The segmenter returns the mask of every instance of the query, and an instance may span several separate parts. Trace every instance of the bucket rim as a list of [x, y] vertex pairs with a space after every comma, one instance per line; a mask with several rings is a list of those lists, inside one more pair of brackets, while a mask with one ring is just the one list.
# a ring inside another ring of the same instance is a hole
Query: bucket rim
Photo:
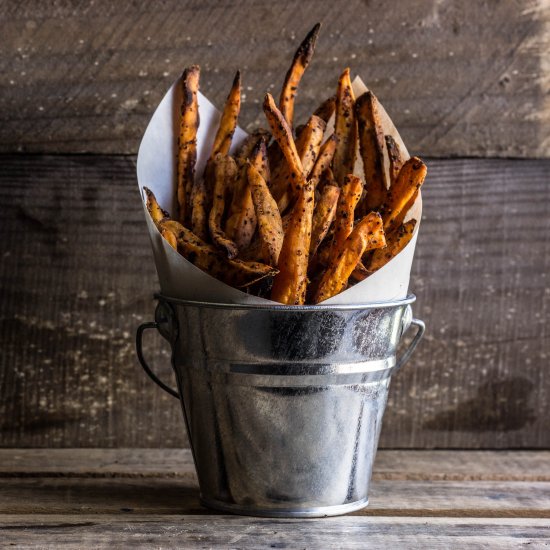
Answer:
[[396, 300], [377, 302], [370, 302], [358, 304], [296, 305], [274, 304], [242, 304], [210, 302], [186, 300], [170, 297], [160, 293], [155, 293], [154, 298], [160, 302], [165, 302], [179, 305], [204, 308], [238, 310], [255, 310], [291, 312], [306, 312], [363, 310], [372, 309], [386, 309], [410, 305], [416, 301], [416, 296], [410, 292], [405, 298]]

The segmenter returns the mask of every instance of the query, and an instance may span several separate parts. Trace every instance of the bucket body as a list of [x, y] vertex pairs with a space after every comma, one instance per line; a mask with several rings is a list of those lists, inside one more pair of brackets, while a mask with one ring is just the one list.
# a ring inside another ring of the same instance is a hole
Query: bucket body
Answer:
[[[241, 306], [187, 302], [160, 297], [155, 326], [172, 346], [172, 361], [200, 485], [201, 501], [208, 507], [238, 513], [279, 517], [314, 517], [341, 514], [364, 507], [368, 502], [369, 484], [392, 373], [397, 369], [396, 352], [400, 338], [412, 321], [410, 305], [414, 297], [394, 303], [348, 307], [285, 307]], [[419, 328], [415, 341], [422, 335]]]

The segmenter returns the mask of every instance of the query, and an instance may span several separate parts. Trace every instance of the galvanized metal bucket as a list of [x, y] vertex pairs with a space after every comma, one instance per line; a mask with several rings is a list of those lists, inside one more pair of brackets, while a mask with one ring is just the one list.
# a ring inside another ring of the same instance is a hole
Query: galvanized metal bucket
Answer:
[[[412, 318], [411, 305], [416, 298], [412, 295], [401, 301], [349, 306], [254, 306], [190, 302], [159, 296], [154, 322], [141, 324], [136, 335], [137, 356], [147, 374], [163, 389], [180, 399], [200, 485], [201, 501], [207, 507], [240, 514], [277, 517], [319, 517], [343, 514], [367, 506], [369, 484], [391, 377], [410, 358], [424, 331], [424, 322]], [[143, 332], [155, 327], [172, 347], [172, 365], [177, 379], [178, 391], [170, 388], [157, 378], [145, 361], [142, 350]], [[399, 360], [395, 359], [399, 340], [411, 324], [417, 328], [416, 336]]]

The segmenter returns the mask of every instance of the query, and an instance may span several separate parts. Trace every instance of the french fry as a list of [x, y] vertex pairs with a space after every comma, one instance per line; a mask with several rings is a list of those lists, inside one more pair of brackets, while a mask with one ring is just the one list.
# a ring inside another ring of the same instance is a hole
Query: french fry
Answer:
[[262, 245], [262, 258], [265, 263], [276, 266], [278, 261], [283, 242], [284, 236], [281, 216], [276, 202], [272, 196], [263, 177], [253, 164], [248, 166], [248, 178], [251, 190], [257, 221], [258, 232]]
[[242, 288], [250, 285], [268, 276], [274, 276], [277, 272], [276, 268], [257, 262], [247, 262], [236, 259], [231, 260], [223, 256], [215, 247], [204, 242], [188, 229], [177, 222], [169, 220], [161, 223], [161, 227], [171, 232], [176, 236], [178, 252], [194, 265], [214, 277], [236, 288]]
[[427, 172], [427, 168], [423, 161], [417, 157], [412, 157], [404, 163], [394, 184], [388, 192], [386, 203], [384, 205], [382, 211], [384, 222], [384, 230], [389, 233], [393, 228], [398, 227], [396, 221], [403, 219], [411, 202], [423, 183]]
[[289, 127], [292, 128], [293, 123], [294, 107], [295, 99], [300, 81], [313, 55], [318, 34], [320, 27], [320, 23], [317, 23], [307, 35], [296, 51], [291, 66], [286, 74], [279, 101], [279, 108]]
[[305, 180], [305, 175], [303, 171], [303, 167], [289, 126], [284, 117], [275, 104], [272, 95], [267, 93], [264, 100], [263, 108], [274, 138], [277, 142], [288, 164], [288, 171], [293, 191], [297, 193]]
[[[323, 139], [326, 123], [319, 117], [313, 115], [300, 133], [295, 143], [302, 166], [304, 176], [307, 178], [314, 166], [321, 147], [321, 143]], [[273, 196], [278, 197], [278, 202], [281, 212], [284, 212], [292, 200], [291, 179], [287, 164], [280, 164], [284, 169], [279, 171], [277, 180], [273, 182], [272, 187]]]
[[293, 208], [288, 227], [285, 234], [282, 248], [280, 253], [278, 265], [279, 272], [274, 279], [271, 295], [272, 300], [285, 304], [301, 305], [305, 302], [307, 283], [307, 274], [312, 225], [312, 220], [314, 204], [314, 186], [309, 182], [302, 186], [296, 203]]
[[207, 241], [208, 237], [208, 212], [210, 208], [210, 194], [207, 189], [206, 184], [206, 180], [203, 178], [199, 180], [196, 180], [193, 189], [191, 200], [192, 205], [191, 220], [191, 227], [194, 233], [202, 239]]
[[319, 199], [315, 206], [313, 215], [311, 239], [309, 252], [310, 258], [314, 256], [319, 246], [327, 234], [336, 214], [338, 199], [340, 192], [340, 187], [333, 185], [324, 185]]
[[321, 147], [314, 166], [309, 177], [315, 187], [317, 186], [323, 173], [330, 167], [336, 150], [337, 140], [336, 136], [332, 134]]
[[249, 245], [256, 229], [257, 222], [249, 184], [247, 174], [247, 167], [244, 163], [239, 169], [235, 185], [235, 189], [226, 225], [225, 231], [227, 237], [237, 244], [239, 251], [246, 249]]
[[177, 239], [175, 235], [172, 231], [162, 228], [161, 227], [160, 232], [163, 238], [168, 242], [170, 246], [176, 250], [177, 250]]
[[325, 100], [314, 112], [314, 115], [322, 119], [327, 124], [329, 120], [334, 113], [336, 104], [336, 95], [333, 95]]
[[385, 242], [382, 217], [376, 212], [371, 212], [360, 221], [342, 245], [337, 255], [323, 275], [313, 298], [313, 303], [320, 303], [341, 292], [347, 287], [348, 279], [363, 255], [365, 251], [383, 247]]
[[197, 92], [199, 88], [200, 68], [197, 64], [184, 70], [181, 80], [183, 98], [182, 102], [178, 146], [177, 181], [177, 201], [178, 209], [177, 218], [182, 223], [190, 223], [192, 206], [191, 201], [191, 195], [194, 187], [195, 177], [195, 167], [197, 155], [197, 143], [196, 138], [200, 120], [199, 118]]
[[237, 71], [229, 94], [227, 98], [221, 118], [219, 127], [215, 137], [211, 158], [213, 158], [218, 154], [228, 155], [229, 151], [237, 123], [241, 102], [241, 82], [240, 71]]
[[416, 223], [416, 219], [412, 219], [386, 235], [386, 241], [387, 247], [375, 250], [372, 254], [367, 269], [369, 273], [373, 273], [382, 267], [403, 250], [412, 238]]
[[363, 161], [366, 192], [361, 209], [364, 213], [380, 209], [386, 197], [387, 189], [386, 177], [384, 167], [384, 135], [378, 111], [378, 101], [372, 92], [368, 91], [358, 98], [356, 104], [356, 115], [358, 126], [360, 153]]
[[238, 255], [238, 248], [236, 243], [227, 237], [222, 228], [222, 221], [229, 192], [233, 189], [237, 172], [237, 165], [233, 158], [219, 152], [212, 161], [212, 166], [214, 181], [212, 205], [209, 215], [209, 229], [213, 243], [226, 252], [228, 258], [233, 259]]
[[270, 172], [266, 145], [265, 140], [261, 139], [256, 145], [250, 156], [250, 161], [251, 163], [261, 175], [265, 181], [268, 186], [269, 184], [270, 176]]
[[363, 185], [359, 177], [349, 174], [345, 178], [342, 190], [339, 196], [335, 220], [335, 225], [334, 234], [329, 256], [329, 263], [331, 263], [341, 251], [343, 244], [351, 233], [354, 226], [354, 211], [361, 197], [363, 189]]
[[241, 163], [247, 162], [260, 141], [267, 141], [270, 139], [271, 135], [267, 130], [260, 128], [250, 134], [245, 138], [243, 142], [240, 146], [235, 156], [236, 160]]
[[393, 185], [396, 180], [400, 170], [403, 165], [405, 161], [399, 146], [391, 135], [385, 135], [385, 139], [386, 147], [388, 153], [389, 163], [390, 185]]
[[149, 213], [155, 225], [158, 225], [162, 220], [170, 217], [168, 213], [163, 209], [159, 205], [153, 192], [149, 188], [144, 186], [143, 190], [146, 196], [146, 206]]
[[333, 169], [334, 175], [338, 184], [342, 185], [346, 175], [353, 172], [355, 162], [356, 148], [356, 121], [354, 111], [355, 100], [351, 84], [349, 68], [346, 68], [339, 79], [337, 92], [335, 118], [335, 128], [334, 132], [337, 138], [337, 143], [333, 161]]

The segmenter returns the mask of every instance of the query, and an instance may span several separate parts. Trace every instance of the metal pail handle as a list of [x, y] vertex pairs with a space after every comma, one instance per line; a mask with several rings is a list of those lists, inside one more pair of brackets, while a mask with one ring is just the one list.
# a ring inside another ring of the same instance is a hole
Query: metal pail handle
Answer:
[[158, 385], [162, 389], [174, 397], [181, 400], [179, 392], [165, 384], [151, 369], [147, 363], [144, 356], [142, 347], [143, 333], [149, 329], [156, 329], [165, 338], [169, 341], [173, 341], [177, 338], [178, 332], [178, 327], [173, 309], [167, 302], [159, 301], [155, 313], [155, 321], [143, 323], [138, 327], [136, 334], [136, 351], [138, 359], [143, 369], [150, 379]]
[[394, 370], [397, 371], [403, 367], [409, 360], [423, 336], [425, 331], [425, 323], [421, 320], [412, 317], [412, 309], [410, 305], [406, 308], [403, 320], [403, 327], [401, 335], [402, 337], [412, 325], [416, 327], [417, 331], [412, 341], [402, 356], [397, 362]]

